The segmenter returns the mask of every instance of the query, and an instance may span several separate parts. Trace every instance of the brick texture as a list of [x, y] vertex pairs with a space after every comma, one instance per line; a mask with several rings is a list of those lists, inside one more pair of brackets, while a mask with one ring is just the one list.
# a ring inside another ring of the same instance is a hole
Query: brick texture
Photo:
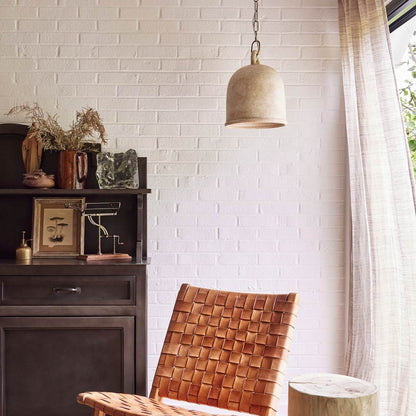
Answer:
[[[11, 118], [3, 115], [12, 105], [37, 101], [46, 111], [58, 113], [63, 124], [70, 122], [79, 107], [91, 105], [100, 111], [110, 134], [110, 146], [122, 149], [135, 148], [139, 155], [148, 157], [151, 193], [149, 207], [149, 241], [152, 263], [149, 269], [149, 380], [152, 379], [176, 293], [183, 282], [215, 289], [273, 293], [295, 291], [302, 295], [295, 338], [287, 369], [287, 378], [303, 373], [319, 371], [342, 372], [345, 334], [344, 309], [345, 125], [343, 113], [336, 0], [260, 1], [262, 61], [280, 71], [287, 90], [288, 127], [267, 131], [228, 129], [224, 127], [226, 86], [232, 72], [249, 62], [249, 50], [252, 39], [252, 1], [242, 0], [0, 0], [0, 122], [23, 122], [21, 117]], [[285, 388], [279, 410], [284, 414], [287, 398]]]

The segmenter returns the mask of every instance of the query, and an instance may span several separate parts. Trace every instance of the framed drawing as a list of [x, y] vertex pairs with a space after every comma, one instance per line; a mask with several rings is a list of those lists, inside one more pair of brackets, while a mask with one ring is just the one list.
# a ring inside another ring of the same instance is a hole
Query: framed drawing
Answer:
[[84, 217], [80, 214], [85, 204], [85, 198], [34, 198], [33, 209], [33, 224], [32, 228], [33, 244], [33, 257], [74, 257], [83, 254], [84, 240]]

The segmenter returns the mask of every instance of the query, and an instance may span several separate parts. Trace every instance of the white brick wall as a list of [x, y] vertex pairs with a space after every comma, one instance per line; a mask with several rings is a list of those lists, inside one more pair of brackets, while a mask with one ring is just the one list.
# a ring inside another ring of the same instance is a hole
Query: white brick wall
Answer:
[[[286, 377], [313, 371], [342, 371], [344, 347], [344, 214], [345, 138], [339, 53], [336, 0], [264, 0], [260, 2], [262, 62], [279, 69], [286, 85], [289, 125], [285, 128], [267, 131], [224, 129], [226, 85], [233, 71], [248, 63], [251, 34], [252, 0], [0, 0], [0, 113], [19, 103], [36, 101], [48, 111], [58, 113], [63, 123], [70, 123], [77, 109], [90, 105], [98, 108], [110, 133], [111, 145], [124, 149], [132, 147], [149, 160], [149, 183], [153, 190], [149, 205], [149, 244], [153, 261], [149, 269], [149, 377], [151, 381], [176, 292], [182, 282], [214, 288], [268, 292], [298, 291], [301, 295], [301, 309]], [[286, 387], [280, 409], [285, 415]], [[0, 123], [14, 120], [0, 115]]]

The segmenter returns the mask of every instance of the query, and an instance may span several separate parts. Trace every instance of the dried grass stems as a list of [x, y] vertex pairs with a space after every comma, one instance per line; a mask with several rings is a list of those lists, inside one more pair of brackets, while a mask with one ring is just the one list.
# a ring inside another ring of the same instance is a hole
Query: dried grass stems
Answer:
[[[87, 108], [77, 111], [75, 120], [68, 130], [64, 130], [58, 123], [58, 117], [56, 114], [52, 116], [41, 109], [36, 102], [33, 106], [25, 105], [19, 105], [11, 108], [7, 115], [12, 115], [20, 113], [25, 113], [26, 118], [31, 120], [31, 124], [29, 132], [36, 140], [42, 142], [43, 150], [54, 150], [58, 151], [73, 150], [80, 151], [95, 150], [95, 145], [97, 140], [103, 144], [107, 143], [105, 128], [98, 112], [91, 108]], [[98, 132], [98, 137], [94, 139], [93, 134]], [[85, 141], [88, 137], [90, 141]]]

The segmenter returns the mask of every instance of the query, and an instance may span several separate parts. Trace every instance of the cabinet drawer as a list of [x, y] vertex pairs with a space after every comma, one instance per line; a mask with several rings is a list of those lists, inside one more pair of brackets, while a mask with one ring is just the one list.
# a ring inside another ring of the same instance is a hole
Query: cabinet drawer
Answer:
[[35, 276], [31, 277], [25, 276], [5, 276], [1, 278], [1, 305], [52, 305], [56, 304], [63, 305], [131, 305], [135, 304], [135, 276]]

